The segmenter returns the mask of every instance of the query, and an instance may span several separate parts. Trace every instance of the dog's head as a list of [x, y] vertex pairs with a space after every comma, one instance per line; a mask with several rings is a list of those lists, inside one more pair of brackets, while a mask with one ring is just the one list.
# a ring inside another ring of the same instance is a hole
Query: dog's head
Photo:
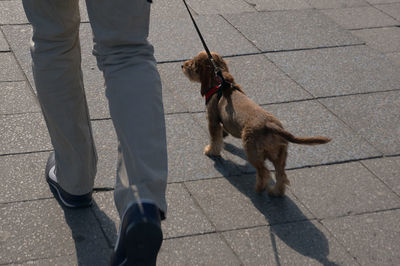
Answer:
[[[201, 83], [201, 95], [205, 95], [206, 91], [210, 89], [210, 87], [214, 86], [216, 82], [215, 79], [215, 75], [213, 67], [209, 59], [208, 58], [207, 53], [203, 51], [196, 55], [193, 59], [185, 61], [182, 66], [182, 70], [184, 74], [188, 77], [190, 81], [197, 82]], [[222, 58], [222, 57], [215, 52], [211, 53], [215, 63], [224, 75], [225, 76], [229, 72], [227, 64]]]

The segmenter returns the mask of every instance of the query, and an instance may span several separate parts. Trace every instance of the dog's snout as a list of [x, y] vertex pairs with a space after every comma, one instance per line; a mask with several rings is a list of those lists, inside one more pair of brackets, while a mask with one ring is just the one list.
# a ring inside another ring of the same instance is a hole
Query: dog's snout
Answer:
[[181, 66], [182, 70], [184, 66], [182, 64]]

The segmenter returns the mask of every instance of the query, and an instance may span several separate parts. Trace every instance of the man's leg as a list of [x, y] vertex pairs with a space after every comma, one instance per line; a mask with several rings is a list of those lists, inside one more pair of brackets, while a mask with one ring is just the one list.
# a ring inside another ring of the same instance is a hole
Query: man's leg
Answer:
[[120, 143], [116, 186], [114, 195], [117, 208], [121, 217], [129, 205], [136, 202], [153, 202], [165, 215], [167, 207], [165, 196], [167, 177], [167, 160], [165, 126], [162, 98], [161, 83], [154, 56], [154, 50], [147, 40], [149, 27], [150, 3], [146, 0], [86, 0], [88, 11], [94, 35], [94, 54], [97, 58], [99, 68], [103, 71], [106, 84], [106, 94], [108, 98], [111, 116]]
[[78, 4], [78, 0], [22, 0], [28, 20], [32, 23], [33, 31], [31, 53], [33, 62], [32, 67], [38, 98], [44, 115], [55, 152], [55, 158], [57, 183], [63, 190], [72, 195], [84, 195], [92, 191], [96, 169], [97, 157], [93, 141], [83, 83], [81, 67], [81, 59], [79, 39], [79, 26], [80, 20]]

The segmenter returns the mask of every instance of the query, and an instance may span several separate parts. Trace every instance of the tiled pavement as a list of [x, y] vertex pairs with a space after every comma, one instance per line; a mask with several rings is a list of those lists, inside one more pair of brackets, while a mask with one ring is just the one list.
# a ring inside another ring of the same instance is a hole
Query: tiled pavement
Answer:
[[[150, 39], [155, 47], [159, 69], [162, 77], [169, 152], [168, 218], [163, 224], [165, 240], [158, 258], [158, 265], [400, 265], [400, 0], [232, 0], [188, 1], [210, 48], [225, 56], [236, 79], [251, 98], [281, 119], [287, 129], [297, 135], [324, 135], [334, 138], [329, 145], [311, 147], [291, 145], [287, 166], [291, 185], [285, 198], [275, 199], [254, 193], [255, 171], [247, 162], [239, 140], [228, 137], [221, 158], [211, 159], [201, 154], [208, 140], [203, 101], [200, 96], [198, 85], [190, 83], [180, 72], [180, 62], [193, 56], [202, 48], [181, 0], [157, 1], [153, 4]], [[104, 94], [102, 77], [91, 54], [91, 31], [83, 1], [81, 32], [84, 77], [95, 138], [100, 158], [94, 206], [90, 209], [76, 211], [61, 208], [50, 192], [43, 178], [44, 165], [51, 147], [44, 122], [37, 103], [30, 65], [29, 46], [31, 28], [26, 20], [20, 0], [0, 0], [0, 216], [0, 265], [106, 265], [117, 235], [119, 220], [113, 201], [113, 189], [116, 153], [116, 141]]]

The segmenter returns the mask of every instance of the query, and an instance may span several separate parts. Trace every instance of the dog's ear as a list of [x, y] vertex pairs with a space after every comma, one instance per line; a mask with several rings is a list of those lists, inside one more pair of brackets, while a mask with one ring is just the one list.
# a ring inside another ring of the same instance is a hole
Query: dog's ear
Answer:
[[212, 55], [213, 58], [216, 64], [221, 70], [223, 72], [229, 72], [228, 66], [225, 60], [218, 54], [213, 52]]
[[203, 97], [210, 88], [211, 84], [211, 76], [212, 72], [210, 67], [203, 61], [202, 62], [198, 61], [197, 60], [196, 65], [197, 73], [199, 74], [201, 85], [201, 94]]

